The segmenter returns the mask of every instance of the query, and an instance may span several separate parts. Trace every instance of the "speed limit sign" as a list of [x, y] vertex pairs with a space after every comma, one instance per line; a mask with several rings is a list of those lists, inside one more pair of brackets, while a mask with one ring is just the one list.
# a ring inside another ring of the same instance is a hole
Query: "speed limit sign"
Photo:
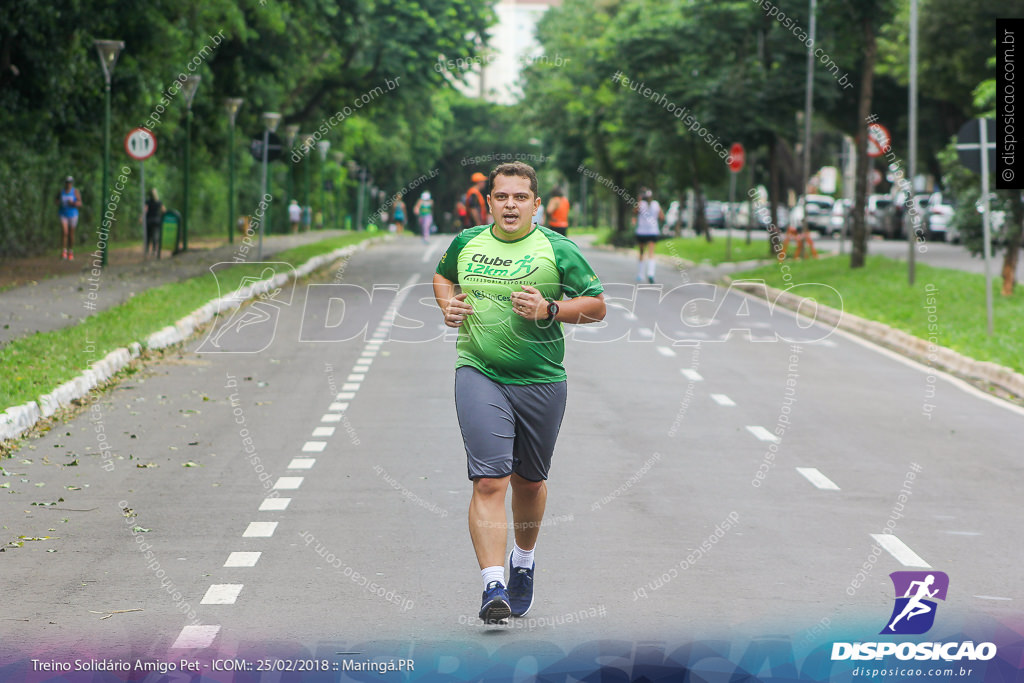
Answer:
[[154, 154], [157, 146], [157, 142], [154, 134], [145, 128], [136, 128], [129, 132], [124, 141], [124, 146], [127, 154], [135, 160], [144, 161]]

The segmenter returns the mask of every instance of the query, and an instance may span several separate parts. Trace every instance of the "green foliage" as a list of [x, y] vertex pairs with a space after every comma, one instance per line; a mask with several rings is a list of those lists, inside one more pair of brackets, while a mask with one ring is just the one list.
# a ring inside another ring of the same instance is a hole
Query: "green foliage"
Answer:
[[[0, 256], [36, 252], [51, 244], [59, 229], [52, 200], [64, 175], [73, 174], [83, 199], [79, 239], [92, 241], [103, 193], [100, 185], [103, 133], [104, 83], [93, 39], [122, 39], [125, 45], [113, 73], [111, 92], [111, 160], [114, 170], [127, 160], [120, 143], [131, 127], [150, 126], [159, 141], [157, 153], [146, 165], [147, 187], [158, 187], [167, 206], [181, 208], [183, 191], [181, 150], [184, 144], [185, 97], [174, 86], [175, 79], [193, 71], [203, 78], [193, 103], [191, 232], [225, 235], [227, 226], [227, 154], [229, 123], [222, 103], [225, 97], [244, 97], [236, 128], [238, 211], [251, 213], [259, 196], [259, 169], [245, 151], [250, 140], [263, 134], [262, 111], [281, 111], [282, 125], [299, 124], [303, 133], [316, 133], [372, 172], [378, 185], [403, 185], [411, 175], [433, 167], [439, 153], [444, 114], [435, 122], [436, 91], [447, 86], [434, 66], [439, 58], [470, 59], [479, 51], [485, 31], [494, 19], [493, 0], [293, 0], [289, 2], [206, 0], [146, 3], [61, 0], [51, 3], [13, 0], [0, 5], [0, 123], [22, 149], [0, 159], [0, 236]], [[113, 232], [114, 240], [139, 234], [136, 202], [123, 200]], [[283, 198], [290, 165], [285, 161], [272, 168], [272, 195]], [[353, 113], [332, 128], [324, 122], [348, 107]], [[131, 162], [134, 172], [129, 195], [138, 197], [138, 163]], [[293, 171], [304, 178], [304, 165]], [[333, 159], [331, 172], [341, 173]], [[14, 186], [31, 190], [15, 194]]]

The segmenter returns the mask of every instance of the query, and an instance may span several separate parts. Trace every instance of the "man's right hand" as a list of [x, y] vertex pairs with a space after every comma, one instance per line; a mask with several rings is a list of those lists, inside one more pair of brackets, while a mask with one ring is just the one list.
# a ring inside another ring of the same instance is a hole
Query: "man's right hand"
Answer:
[[444, 319], [445, 325], [455, 328], [460, 327], [467, 315], [473, 314], [473, 310], [471, 305], [465, 301], [468, 295], [467, 293], [460, 293], [448, 300], [444, 313]]

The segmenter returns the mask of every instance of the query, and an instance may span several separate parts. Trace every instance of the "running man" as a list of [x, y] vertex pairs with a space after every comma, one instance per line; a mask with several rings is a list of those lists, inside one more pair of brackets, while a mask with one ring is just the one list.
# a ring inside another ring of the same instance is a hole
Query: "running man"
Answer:
[[[930, 574], [922, 581], [912, 581], [903, 597], [910, 597], [904, 608], [888, 627], [890, 631], [895, 631], [895, 624], [905, 617], [908, 621], [914, 616], [930, 612], [932, 608], [928, 605], [923, 603], [922, 599], [926, 597], [934, 597], [939, 591], [938, 587], [933, 591], [929, 591], [929, 587], [934, 583], [935, 579], [934, 575]], [[915, 591], [915, 586], [917, 587], [915, 595], [911, 596], [911, 592]]]
[[[469, 529], [484, 584], [480, 618], [487, 624], [526, 614], [533, 604], [534, 552], [546, 504], [548, 470], [567, 399], [562, 323], [580, 324], [603, 320], [606, 311], [601, 282], [572, 241], [530, 221], [541, 202], [534, 168], [521, 162], [500, 164], [490, 173], [488, 202], [494, 223], [469, 228], [457, 235], [439, 262], [433, 281], [435, 297], [448, 327], [459, 328], [455, 381], [455, 404], [467, 455], [468, 475], [474, 486], [469, 509]], [[505, 584], [504, 567], [507, 533], [505, 497], [511, 483], [515, 544], [509, 557], [510, 578]]]
[[73, 177], [69, 175], [65, 180], [64, 187], [55, 200], [59, 207], [59, 215], [62, 228], [62, 259], [73, 260], [74, 233], [78, 222], [79, 210], [82, 206], [81, 196], [77, 188], [73, 187]]

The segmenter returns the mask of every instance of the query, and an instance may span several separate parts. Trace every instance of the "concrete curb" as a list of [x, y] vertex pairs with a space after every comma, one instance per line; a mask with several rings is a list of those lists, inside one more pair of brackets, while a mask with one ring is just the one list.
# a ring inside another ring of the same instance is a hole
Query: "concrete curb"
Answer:
[[[937, 368], [973, 382], [982, 382], [994, 386], [1015, 397], [1024, 398], [1024, 376], [1009, 368], [987, 361], [978, 361], [946, 347], [942, 347], [880, 322], [869, 320], [817, 303], [813, 306], [804, 306], [804, 311], [816, 307], [816, 319], [867, 339], [931, 367]], [[729, 283], [736, 288], [784, 306], [805, 318], [811, 318], [799, 310], [802, 303], [812, 300], [768, 286], [762, 281], [748, 281], [736, 280]]]
[[50, 417], [59, 410], [88, 395], [91, 390], [108, 380], [141, 354], [143, 349], [162, 349], [182, 342], [221, 312], [237, 309], [244, 303], [286, 283], [293, 276], [298, 279], [333, 262], [350, 256], [383, 238], [372, 238], [359, 243], [315, 256], [293, 270], [240, 288], [229, 294], [210, 301], [174, 323], [150, 335], [142, 342], [133, 342], [126, 347], [117, 348], [85, 370], [80, 375], [33, 401], [6, 409], [0, 416], [0, 442], [15, 439], [40, 421]]

